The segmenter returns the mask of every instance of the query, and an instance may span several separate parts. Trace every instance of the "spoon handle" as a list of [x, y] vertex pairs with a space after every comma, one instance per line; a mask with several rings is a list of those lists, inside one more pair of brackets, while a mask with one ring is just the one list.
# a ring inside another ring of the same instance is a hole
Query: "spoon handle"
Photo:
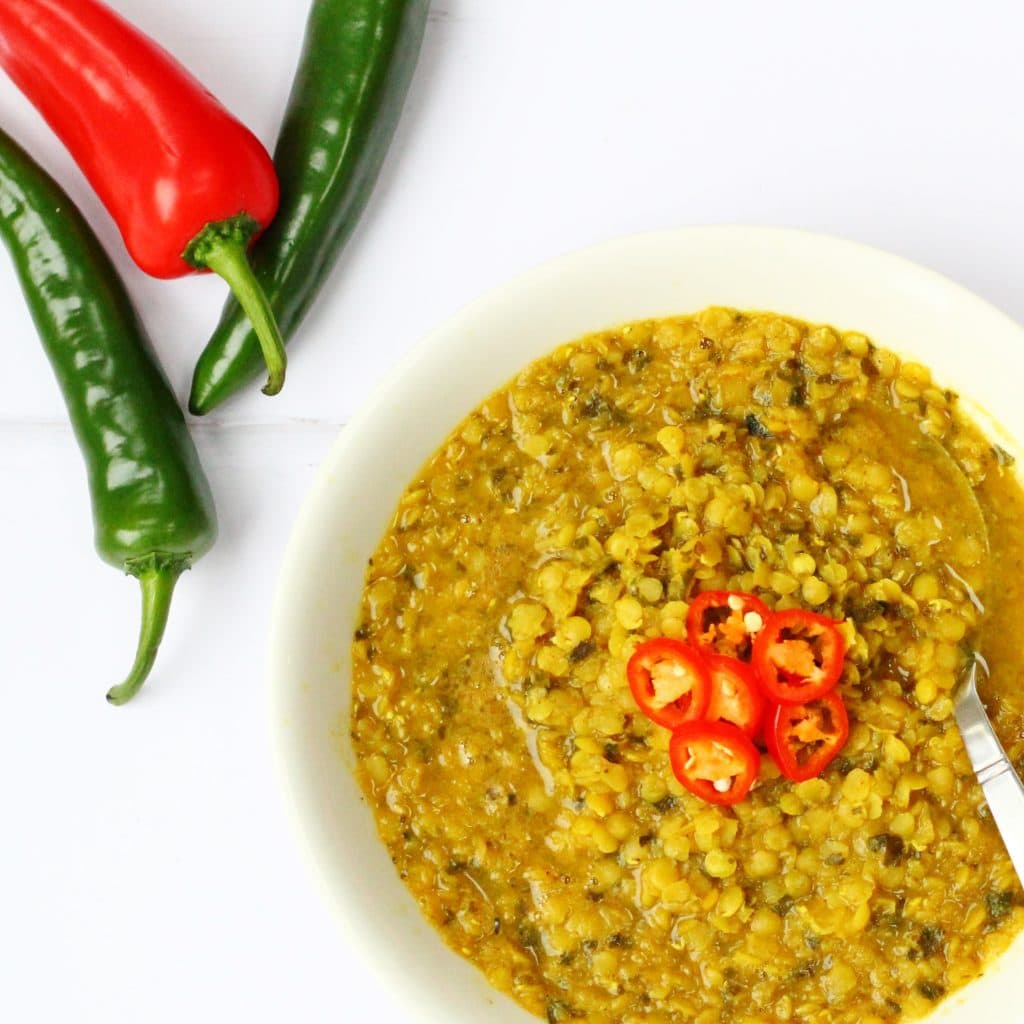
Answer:
[[1012, 767], [1007, 763], [1004, 770], [981, 783], [988, 805], [1019, 878], [1024, 878], [1024, 788]]
[[955, 714], [971, 763], [985, 796], [988, 806], [1019, 878], [1024, 882], [1024, 788], [994, 731], [976, 689], [973, 675], [963, 687], [956, 701]]

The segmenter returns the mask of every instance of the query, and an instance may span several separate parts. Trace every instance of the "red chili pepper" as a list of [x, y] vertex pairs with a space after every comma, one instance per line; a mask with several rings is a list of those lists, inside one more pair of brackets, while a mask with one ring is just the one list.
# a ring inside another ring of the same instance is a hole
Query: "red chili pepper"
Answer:
[[737, 726], [744, 734], [753, 739], [757, 736], [761, 726], [765, 703], [764, 698], [753, 671], [749, 665], [736, 659], [720, 655], [705, 655], [704, 659], [709, 671], [711, 683], [710, 701], [704, 717], [708, 721], [723, 721]]
[[821, 696], [831, 690], [840, 678], [845, 652], [845, 644], [833, 621], [821, 615], [800, 609], [790, 609], [772, 614], [754, 642], [752, 663], [759, 681], [770, 700], [782, 704], [801, 704]]
[[754, 637], [760, 632], [770, 613], [766, 605], [752, 594], [733, 591], [706, 591], [697, 595], [690, 604], [686, 625], [689, 642], [700, 651], [719, 654], [749, 662]]
[[817, 777], [842, 749], [849, 735], [849, 721], [844, 702], [838, 692], [834, 691], [800, 705], [778, 705], [770, 712], [765, 729], [766, 744], [782, 774], [792, 781], [798, 782]]
[[278, 184], [270, 156], [260, 142], [163, 49], [98, 0], [3, 0], [0, 16], [0, 64], [61, 138], [119, 227], [131, 257], [146, 273], [166, 279], [209, 268], [226, 280], [252, 323], [270, 371], [265, 393], [276, 393], [284, 383], [285, 351], [270, 307], [249, 268], [245, 249], [273, 218], [278, 204]]
[[677, 728], [670, 739], [669, 754], [673, 771], [679, 781], [688, 791], [712, 804], [732, 805], [742, 801], [749, 792], [759, 772], [760, 756], [750, 739], [738, 728], [725, 722], [691, 721]]
[[634, 652], [627, 665], [627, 680], [634, 698], [643, 712], [657, 724], [672, 729], [692, 719], [700, 718], [707, 709], [710, 697], [710, 676], [707, 668], [698, 654], [679, 640], [662, 637], [643, 642]]

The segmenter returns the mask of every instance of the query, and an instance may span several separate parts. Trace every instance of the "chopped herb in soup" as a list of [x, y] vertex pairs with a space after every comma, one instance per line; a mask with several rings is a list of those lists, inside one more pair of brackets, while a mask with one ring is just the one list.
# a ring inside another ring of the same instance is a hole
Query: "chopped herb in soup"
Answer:
[[[1024, 575], [1024, 500], [1010, 452], [986, 439], [927, 370], [857, 335], [770, 314], [710, 309], [697, 315], [634, 323], [576, 341], [533, 363], [462, 421], [405, 492], [369, 566], [353, 654], [352, 734], [360, 779], [398, 872], [447, 943], [542, 1020], [619, 1024], [880, 1024], [921, 1016], [982, 971], [1024, 925], [1024, 898], [970, 768], [952, 716], [954, 687], [976, 650], [990, 671], [980, 687], [1011, 758], [1024, 765], [1024, 656], [1017, 641]], [[634, 651], [660, 637], [731, 660], [733, 685], [772, 672], [776, 694], [754, 712], [745, 698], [713, 712], [706, 678], [687, 661], [642, 691], [651, 706], [641, 711], [625, 671]], [[727, 779], [696, 767], [708, 759], [731, 760]], [[673, 773], [672, 756], [695, 777], [690, 788]], [[743, 799], [728, 804], [714, 794], [745, 786]], [[954, 501], [950, 472], [970, 482]], [[767, 619], [791, 624], [763, 640]], [[895, 415], [911, 429], [886, 429]]]

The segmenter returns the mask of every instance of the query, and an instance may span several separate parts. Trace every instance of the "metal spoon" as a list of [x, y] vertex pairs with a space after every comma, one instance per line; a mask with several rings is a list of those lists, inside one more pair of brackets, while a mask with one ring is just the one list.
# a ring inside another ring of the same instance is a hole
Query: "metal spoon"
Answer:
[[[857, 428], [859, 448], [863, 448], [865, 434], [875, 455], [898, 465], [907, 498], [922, 489], [941, 492], [944, 509], [956, 508], [958, 515], [949, 517], [965, 524], [957, 536], [944, 536], [936, 546], [940, 559], [969, 589], [975, 602], [986, 578], [990, 555], [987, 526], [978, 499], [965, 474], [941, 444], [921, 432], [913, 421], [892, 409], [867, 405], [854, 407], [842, 416], [833, 435], [840, 438], [845, 430]], [[1024, 882], [1024, 786], [1013, 768], [991, 724], [976, 687], [977, 665], [973, 662], [955, 692], [954, 713], [970, 761], [1018, 877]], [[973, 587], [949, 565], [954, 546], [962, 551], [965, 539], [977, 555], [972, 571]], [[910, 449], [919, 457], [898, 460], [898, 453]]]
[[922, 432], [913, 420], [890, 407], [856, 404], [840, 416], [831, 434], [841, 441], [846, 432], [856, 432], [856, 441], [850, 445], [856, 450], [867, 451], [873, 458], [892, 467], [903, 487], [906, 510], [910, 510], [910, 495], [923, 506], [934, 505], [942, 518], [962, 523], [962, 528], [956, 531], [942, 530], [932, 550], [936, 560], [951, 568], [954, 563], [969, 578], [972, 592], [978, 593], [984, 585], [989, 557], [988, 532], [983, 512], [970, 482], [944, 447], [932, 437]]

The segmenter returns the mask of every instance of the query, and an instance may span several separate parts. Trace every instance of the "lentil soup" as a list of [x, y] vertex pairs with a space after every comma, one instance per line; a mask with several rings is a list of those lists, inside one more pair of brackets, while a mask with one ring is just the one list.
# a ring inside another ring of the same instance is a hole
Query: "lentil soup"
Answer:
[[[1007, 452], [988, 441], [926, 370], [854, 334], [774, 315], [715, 308], [694, 316], [633, 323], [570, 343], [532, 364], [466, 418], [407, 489], [369, 566], [355, 641], [351, 725], [359, 778], [399, 874], [450, 947], [479, 966], [491, 983], [549, 1022], [583, 1020], [603, 1024], [752, 1024], [764, 1021], [867, 1024], [917, 1017], [981, 972], [1024, 925], [1019, 884], [977, 787], [952, 717], [952, 688], [977, 649], [989, 671], [981, 688], [1009, 756], [1024, 760], [1024, 703], [1017, 629], [1024, 547], [1024, 499]], [[755, 789], [735, 807], [712, 806], [687, 793], [668, 768], [668, 734], [638, 712], [624, 677], [629, 654], [648, 636], [683, 637], [688, 602], [710, 588], [752, 592], [776, 610], [801, 606], [838, 619], [848, 652], [839, 688], [851, 716], [847, 746], [819, 778], [791, 784], [766, 757]], [[990, 560], [928, 468], [929, 451], [846, 423], [846, 410], [873, 407], [907, 417], [951, 454], [975, 490], [988, 526]]]

